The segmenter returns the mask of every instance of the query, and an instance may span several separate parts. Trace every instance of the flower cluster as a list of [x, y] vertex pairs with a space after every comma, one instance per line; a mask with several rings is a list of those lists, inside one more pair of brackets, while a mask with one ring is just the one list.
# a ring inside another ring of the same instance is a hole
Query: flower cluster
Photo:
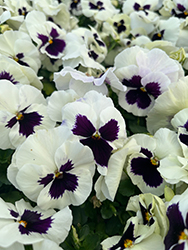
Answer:
[[122, 250], [126, 249], [145, 250], [188, 250], [188, 101], [188, 48], [187, 44], [188, 30], [188, 1], [172, 0], [68, 0], [64, 1], [58, 0], [1, 0], [0, 11], [0, 206], [0, 249], [5, 250], [86, 250]]

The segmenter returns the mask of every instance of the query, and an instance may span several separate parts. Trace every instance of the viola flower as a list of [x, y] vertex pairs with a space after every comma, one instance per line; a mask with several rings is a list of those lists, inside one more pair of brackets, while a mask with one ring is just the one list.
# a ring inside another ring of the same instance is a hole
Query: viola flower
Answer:
[[[159, 49], [153, 49], [149, 51], [141, 48], [135, 45], [134, 47], [126, 49], [118, 54], [115, 59], [115, 66], [116, 70], [114, 72], [119, 79], [128, 89], [124, 92], [120, 91], [119, 96], [119, 103], [125, 110], [134, 114], [138, 116], [146, 116], [153, 106], [156, 100], [161, 94], [167, 90], [169, 85], [176, 79], [178, 80], [183, 73], [182, 68], [179, 68], [176, 61], [168, 57], [166, 53]], [[164, 65], [162, 66], [161, 62], [164, 62]]]
[[69, 0], [68, 5], [69, 7], [68, 8], [70, 12], [73, 16], [80, 16], [82, 13], [81, 0]]
[[154, 106], [148, 114], [148, 116], [146, 120], [147, 122], [147, 127], [148, 131], [152, 134], [154, 134], [159, 128], [164, 127], [174, 130], [174, 128], [171, 123], [171, 121], [175, 114], [184, 109], [188, 107], [188, 77], [183, 77], [175, 83], [170, 86], [168, 90], [158, 97], [158, 98], [155, 102]]
[[67, 207], [57, 212], [52, 209], [45, 211], [43, 211], [37, 206], [33, 208], [30, 204], [22, 199], [16, 202], [14, 207], [14, 204], [4, 202], [0, 197], [1, 211], [0, 219], [1, 227], [0, 232], [1, 236], [0, 243], [0, 247], [9, 247], [13, 244], [17, 243], [26, 244], [33, 244], [41, 242], [46, 239], [51, 240], [59, 244], [64, 241], [68, 234], [72, 221], [72, 217], [71, 210]]
[[137, 185], [140, 190], [144, 193], [149, 192], [156, 195], [162, 195], [164, 191], [165, 182], [159, 171], [159, 167], [161, 167], [161, 160], [170, 157], [170, 155], [182, 155], [182, 151], [177, 139], [176, 133], [167, 129], [163, 129], [161, 128], [155, 133], [153, 137], [143, 134], [136, 134], [132, 136], [137, 142], [137, 144], [141, 146], [140, 153], [134, 153], [130, 156], [127, 168], [128, 175], [129, 175], [133, 183], [133, 184]]
[[179, 111], [179, 112], [175, 114], [171, 121], [171, 123], [176, 131], [178, 132], [178, 139], [183, 151], [184, 157], [188, 158], [188, 108], [185, 108]]
[[83, 0], [81, 1], [82, 13], [87, 17], [93, 17], [97, 22], [101, 22], [106, 20], [119, 12], [119, 10], [113, 6], [110, 0], [99, 1], [97, 0]]
[[166, 214], [166, 207], [162, 199], [157, 196], [150, 193], [146, 193], [138, 195], [130, 197], [126, 209], [128, 211], [132, 211], [136, 212], [136, 215], [139, 221], [139, 224], [151, 226], [154, 225], [154, 232], [161, 235], [163, 239], [166, 235], [168, 230], [168, 220]]
[[50, 128], [54, 127], [55, 123], [48, 117], [47, 112], [47, 106], [46, 101], [41, 92], [37, 89], [31, 86], [27, 85], [13, 85], [10, 81], [6, 80], [0, 80], [1, 91], [0, 96], [0, 127], [1, 131], [0, 140], [0, 147], [3, 149], [11, 148], [15, 148], [23, 142], [28, 136], [32, 134], [38, 129], [46, 128]]
[[187, 189], [180, 195], [175, 195], [172, 200], [168, 203], [167, 212], [167, 216], [169, 220], [169, 230], [166, 236], [164, 241], [165, 247], [166, 250], [173, 250], [178, 249], [185, 250], [187, 249], [188, 237], [188, 232], [187, 227], [188, 229], [187, 220], [188, 216], [187, 211], [188, 211], [187, 204]]
[[[45, 210], [49, 208], [56, 208], [61, 209], [69, 205], [80, 205], [87, 199], [92, 189], [92, 179], [95, 168], [93, 156], [91, 150], [87, 147], [83, 146], [79, 141], [75, 140], [70, 130], [62, 126], [49, 130], [40, 130], [31, 136], [29, 136], [16, 152], [12, 162], [8, 169], [8, 176], [9, 180], [25, 194], [30, 200], [37, 202], [38, 206]], [[27, 173], [29, 168], [30, 174]]]
[[33, 10], [33, 7], [29, 4], [27, 0], [19, 1], [19, 2], [14, 0], [10, 0], [3, 3], [4, 6], [10, 11], [11, 15], [11, 16], [7, 21], [8, 25], [14, 30], [18, 30], [24, 21], [26, 16], [29, 12]]
[[174, 5], [175, 5], [173, 9], [171, 11], [171, 15], [174, 15], [175, 17], [182, 18], [187, 18], [188, 14], [188, 3], [186, 1], [174, 0], [173, 1]]
[[27, 66], [23, 66], [19, 64], [14, 60], [11, 59], [6, 56], [2, 55], [0, 55], [1, 64], [0, 65], [0, 80], [4, 79], [12, 82], [12, 84], [17, 84], [30, 85], [35, 87], [40, 90], [43, 88], [43, 85], [39, 78], [34, 70]]
[[[14, 60], [21, 65], [25, 66], [30, 67], [37, 73], [41, 65], [41, 62], [39, 58], [39, 53], [36, 47], [32, 42], [30, 36], [24, 32], [18, 31], [9, 30], [0, 35], [0, 52], [1, 54], [13, 59]], [[23, 44], [23, 40], [24, 42], [24, 47]]]
[[73, 69], [70, 67], [65, 67], [59, 72], [55, 72], [54, 75], [54, 79], [55, 85], [58, 90], [62, 90], [73, 89], [80, 97], [87, 93], [88, 91], [93, 90], [94, 90], [100, 93], [107, 95], [108, 91], [106, 84], [110, 85], [113, 90], [116, 91], [120, 91], [118, 90], [125, 91], [126, 89], [113, 72], [115, 68], [108, 68], [106, 72], [99, 74], [95, 73], [95, 71], [92, 71], [92, 75], [90, 77], [87, 72], [85, 74], [79, 70]]
[[151, 227], [140, 225], [138, 222], [138, 218], [136, 217], [131, 217], [127, 222], [122, 236], [113, 236], [106, 239], [102, 242], [101, 241], [102, 249], [105, 250], [122, 250], [131, 248], [132, 249], [137, 249], [141, 250], [142, 249], [148, 250], [153, 249], [155, 250], [159, 249], [164, 250], [164, 244], [160, 235], [153, 233]]
[[156, 28], [150, 37], [151, 37], [152, 41], [159, 40], [163, 40], [173, 42], [171, 43], [175, 45], [178, 39], [179, 39], [180, 27], [180, 21], [178, 18], [174, 17], [170, 17], [169, 19], [165, 20], [159, 20], [158, 24]]
[[95, 160], [98, 165], [98, 170], [101, 174], [105, 175], [107, 170], [108, 161], [113, 150], [122, 147], [126, 138], [125, 123], [123, 118], [120, 113], [113, 105], [110, 98], [102, 95], [95, 91], [90, 91], [84, 95], [83, 98], [72, 103], [69, 103], [65, 105], [62, 111], [63, 117], [63, 125], [68, 126], [71, 130], [74, 135], [77, 136], [82, 144], [88, 146], [92, 150]]
[[110, 18], [109, 18], [104, 22], [103, 23], [102, 29], [103, 33], [103, 38], [104, 36], [107, 40], [109, 35], [109, 34], [114, 38], [112, 39], [116, 40], [120, 39], [120, 37], [127, 37], [130, 33], [130, 19], [128, 15], [126, 14], [121, 13], [115, 15]]
[[33, 41], [37, 43], [39, 51], [43, 54], [45, 54], [49, 57], [54, 59], [58, 59], [63, 57], [66, 44], [65, 39], [66, 33], [64, 29], [60, 29], [57, 25], [52, 22], [46, 20], [46, 16], [43, 12], [32, 10], [27, 16], [25, 20], [25, 24], [28, 32]]

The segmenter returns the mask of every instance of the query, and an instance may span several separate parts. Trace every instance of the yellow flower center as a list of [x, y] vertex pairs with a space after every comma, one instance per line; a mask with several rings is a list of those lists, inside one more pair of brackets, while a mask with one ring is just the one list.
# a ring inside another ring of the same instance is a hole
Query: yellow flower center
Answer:
[[188, 240], [188, 236], [184, 231], [182, 232], [181, 233], [179, 237], [179, 240]]
[[153, 163], [151, 164], [155, 166], [158, 165], [158, 161], [156, 157], [152, 157], [154, 158], [150, 158], [150, 162]]
[[131, 248], [133, 245], [133, 241], [129, 239], [126, 239], [124, 242], [124, 247], [127, 248]]
[[162, 37], [161, 33], [158, 33], [157, 35], [160, 39]]
[[56, 171], [55, 174], [55, 178], [62, 179], [63, 177], [63, 172]]
[[97, 131], [92, 135], [92, 139], [97, 140], [101, 139], [100, 138], [99, 132]]
[[145, 87], [141, 87], [140, 90], [144, 92], [146, 92], [146, 91]]
[[184, 15], [188, 15], [188, 11], [184, 11]]
[[20, 220], [19, 222], [25, 229], [27, 225], [27, 222], [23, 220]]
[[53, 42], [52, 38], [51, 40], [50, 38], [48, 42], [50, 43], [48, 44], [50, 44], [54, 43]]
[[150, 212], [146, 212], [145, 214], [145, 218], [149, 223], [149, 221], [151, 217], [152, 216], [148, 213]]
[[16, 115], [16, 119], [19, 120], [23, 120], [24, 119], [24, 115], [20, 112], [19, 111]]

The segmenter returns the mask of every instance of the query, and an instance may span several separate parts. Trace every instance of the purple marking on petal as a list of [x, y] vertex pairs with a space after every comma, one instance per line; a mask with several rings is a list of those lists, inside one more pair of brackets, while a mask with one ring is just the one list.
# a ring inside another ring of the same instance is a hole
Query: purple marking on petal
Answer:
[[52, 44], [50, 44], [46, 47], [46, 51], [50, 54], [54, 56], [58, 56], [59, 53], [62, 53], [66, 45], [65, 41], [60, 39], [53, 39], [53, 40]]
[[53, 181], [54, 174], [46, 174], [48, 175], [44, 177], [39, 179], [38, 182], [40, 185], [44, 185], [44, 187], [48, 185], [51, 181]]
[[49, 192], [51, 196], [51, 198], [58, 199], [58, 198], [63, 196], [63, 195], [66, 190], [69, 191], [73, 192], [77, 189], [78, 183], [78, 177], [76, 175], [69, 173], [63, 172], [59, 177], [55, 178], [49, 190]]
[[139, 8], [142, 6], [140, 4], [136, 3], [135, 3], [133, 7], [136, 11], [139, 11]]
[[72, 130], [73, 134], [85, 137], [91, 137], [96, 130], [92, 123], [88, 119], [86, 116], [79, 114], [76, 117], [76, 121], [74, 126]]
[[143, 176], [142, 177], [146, 185], [157, 188], [159, 186], [163, 183], [163, 179], [160, 174], [157, 170], [157, 167], [159, 167], [159, 163], [158, 165], [154, 165], [152, 164], [150, 159], [149, 158], [145, 158], [140, 157], [136, 158], [133, 158], [131, 161], [131, 172], [135, 175]]
[[65, 164], [60, 167], [60, 172], [68, 171], [72, 170], [74, 165], [71, 160], [68, 160]]
[[34, 133], [34, 127], [41, 124], [41, 123], [43, 116], [38, 114], [37, 112], [25, 113], [26, 110], [29, 106], [20, 111], [18, 115], [20, 114], [21, 116], [20, 120], [17, 116], [16, 116], [10, 119], [5, 126], [5, 127], [12, 128], [18, 121], [19, 125], [19, 133], [23, 135], [24, 136], [28, 137], [29, 135]]
[[[20, 223], [19, 228], [20, 233], [28, 235], [33, 232], [36, 233], [43, 234], [47, 234], [48, 229], [52, 227], [51, 226], [53, 219], [50, 217], [49, 217], [45, 219], [41, 219], [42, 214], [37, 212], [38, 211], [33, 211], [27, 210], [25, 209], [20, 221], [18, 222]], [[23, 221], [23, 225], [22, 223]]]
[[13, 210], [9, 210], [11, 215], [16, 218], [20, 215], [19, 214]]
[[183, 6], [184, 5], [178, 4], [177, 5], [178, 10], [183, 12], [184, 11], [187, 9]]
[[128, 227], [122, 236], [118, 243], [110, 248], [108, 249], [111, 250], [116, 250], [114, 249], [124, 250], [125, 248], [124, 244], [126, 240], [130, 240], [134, 243], [135, 240], [141, 236], [134, 237], [134, 226], [135, 226], [131, 221]]
[[75, 1], [73, 0], [72, 1], [72, 3], [70, 5], [71, 9], [77, 9], [78, 6], [77, 6], [80, 2], [80, 0]]
[[5, 126], [5, 127], [10, 128], [11, 128], [16, 124], [18, 120], [17, 121], [16, 117], [14, 117], [10, 119]]
[[177, 244], [177, 246], [181, 246], [178, 243], [181, 232], [183, 232], [186, 227], [185, 226], [181, 212], [179, 209], [179, 203], [175, 204], [171, 204], [173, 205], [169, 206], [167, 212], [167, 216], [169, 220], [169, 229], [167, 234], [164, 240], [165, 248], [166, 249], [171, 249], [171, 247], [174, 246], [172, 249], [185, 249], [181, 247], [179, 248], [173, 248], [176, 246], [173, 245]]
[[[139, 203], [141, 212], [143, 220], [143, 224], [146, 225], [150, 226], [155, 222], [150, 211], [152, 206], [152, 204], [149, 204], [148, 209], [143, 206], [142, 205], [139, 201]], [[148, 212], [150, 216], [149, 217], [148, 219]]]
[[104, 48], [105, 45], [103, 41], [102, 43], [102, 41], [98, 39], [98, 37], [97, 33], [94, 33], [93, 35], [95, 40], [96, 40], [99, 45], [99, 46], [103, 46]]
[[88, 53], [89, 57], [93, 58], [95, 61], [98, 57], [98, 55], [92, 50], [90, 50]]
[[59, 35], [56, 29], [52, 28], [51, 33], [50, 31], [50, 36], [54, 38], [58, 37]]
[[188, 135], [184, 134], [180, 134], [179, 137], [180, 141], [184, 144], [188, 146]]
[[20, 59], [24, 58], [24, 54], [22, 53], [18, 53], [16, 56], [16, 57], [18, 60], [17, 61], [20, 65], [25, 66], [29, 66], [27, 63]]
[[141, 80], [142, 79], [141, 76], [137, 75], [133, 75], [135, 76], [132, 76], [132, 78], [128, 80], [124, 78], [122, 81], [122, 84], [128, 87], [137, 88], [138, 88], [142, 87]]
[[149, 10], [150, 9], [150, 5], [148, 4], [143, 6], [144, 10]]
[[98, 1], [95, 6], [93, 3], [89, 2], [89, 5], [90, 9], [100, 10], [98, 11], [103, 10], [105, 9], [103, 6], [103, 2], [99, 1]]
[[101, 138], [99, 139], [88, 138], [86, 139], [81, 139], [80, 141], [83, 145], [87, 145], [92, 150], [94, 157], [95, 161], [102, 166], [106, 166], [107, 168], [109, 158], [110, 158], [111, 153], [113, 149], [106, 141]]
[[113, 141], [117, 139], [118, 139], [118, 135], [119, 129], [118, 122], [114, 119], [112, 119], [109, 121], [99, 129], [100, 135], [101, 133], [102, 138], [108, 141]]
[[148, 94], [150, 94], [156, 98], [161, 94], [160, 87], [159, 83], [155, 82], [152, 82], [148, 83], [145, 87], [146, 91], [147, 89]]
[[33, 112], [29, 113], [25, 113], [24, 115], [24, 119], [18, 121], [20, 125], [19, 133], [23, 135], [24, 136], [28, 137], [29, 135], [34, 133], [34, 127], [40, 125], [42, 120], [43, 116], [40, 115], [36, 112]]
[[38, 38], [42, 41], [42, 45], [40, 47], [44, 46], [47, 42], [48, 44], [48, 36], [42, 34], [38, 34]]
[[152, 152], [147, 149], [148, 148], [142, 148], [142, 146], [140, 152], [142, 153], [149, 158], [153, 157], [153, 156]]
[[5, 71], [2, 71], [0, 74], [0, 79], [5, 79], [10, 81], [14, 84], [20, 83], [17, 81], [15, 81], [15, 80], [13, 76], [14, 75], [9, 75], [11, 74]]
[[137, 103], [138, 108], [144, 109], [148, 108], [151, 102], [151, 100], [147, 93], [148, 92], [145, 92], [140, 89], [135, 89], [137, 90], [129, 90], [126, 94], [126, 100], [128, 104], [132, 105], [136, 103]]
[[113, 24], [117, 29], [118, 34], [120, 34], [120, 33], [125, 31], [126, 29], [126, 27], [124, 23], [124, 20], [123, 19], [121, 20], [117, 23], [118, 22], [114, 22]]
[[188, 119], [187, 121], [184, 125], [183, 127], [188, 131]]

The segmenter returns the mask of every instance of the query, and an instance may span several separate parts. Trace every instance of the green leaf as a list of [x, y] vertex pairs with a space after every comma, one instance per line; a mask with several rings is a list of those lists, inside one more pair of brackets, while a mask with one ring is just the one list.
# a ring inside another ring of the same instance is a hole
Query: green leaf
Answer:
[[25, 250], [33, 250], [33, 249], [32, 245], [26, 245], [24, 246]]
[[79, 233], [80, 237], [80, 241], [83, 241], [89, 233], [90, 231], [90, 229], [88, 225], [87, 224], [85, 225], [80, 229]]
[[107, 204], [103, 203], [101, 210], [101, 215], [103, 219], [109, 219], [110, 218], [114, 215], [114, 211], [112, 210], [111, 206], [108, 205], [110, 204]]
[[0, 149], [0, 165], [6, 163], [10, 163], [10, 159], [12, 154], [13, 154], [14, 150], [10, 149], [4, 150]]
[[100, 239], [98, 235], [96, 234], [91, 234], [87, 235], [87, 236], [83, 242], [83, 249], [88, 250], [95, 250], [100, 243]]
[[128, 179], [121, 180], [119, 187], [118, 192], [124, 196], [130, 197], [131, 196], [135, 194], [135, 187], [132, 183], [130, 179], [126, 178]]

